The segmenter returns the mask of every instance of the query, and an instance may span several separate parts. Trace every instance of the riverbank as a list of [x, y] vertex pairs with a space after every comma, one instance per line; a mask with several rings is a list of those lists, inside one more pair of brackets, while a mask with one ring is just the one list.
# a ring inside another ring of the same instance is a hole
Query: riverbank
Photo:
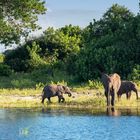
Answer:
[[[49, 108], [86, 108], [90, 109], [95, 108], [105, 108], [106, 106], [106, 99], [103, 93], [103, 90], [83, 89], [85, 90], [75, 89], [73, 92], [73, 93], [72, 97], [68, 97], [67, 95], [64, 95], [66, 102], [64, 103], [58, 103], [58, 98], [56, 97], [51, 98], [52, 102], [51, 104], [47, 102], [47, 99], [45, 102], [43, 106], [41, 103], [41, 89], [21, 89], [23, 90], [17, 89], [1, 89], [0, 92], [0, 108], [40, 108], [44, 107]], [[125, 95], [122, 96], [121, 101], [118, 102], [116, 98], [116, 100], [115, 107], [120, 108], [140, 108], [140, 99], [138, 100], [137, 101], [134, 93], [132, 93], [132, 96], [130, 100], [126, 100], [126, 99]]]

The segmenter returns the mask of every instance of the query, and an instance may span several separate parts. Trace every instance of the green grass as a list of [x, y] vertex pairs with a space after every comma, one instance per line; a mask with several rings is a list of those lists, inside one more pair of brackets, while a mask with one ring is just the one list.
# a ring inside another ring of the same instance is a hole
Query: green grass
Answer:
[[[49, 107], [53, 108], [56, 107], [65, 108], [63, 107], [70, 108], [98, 108], [98, 107], [102, 108], [106, 107], [106, 101], [103, 88], [100, 82], [98, 81], [94, 81], [90, 80], [86, 83], [75, 83], [72, 76], [70, 76], [63, 71], [54, 71], [54, 75], [52, 76], [45, 70], [47, 69], [41, 69], [39, 70], [35, 70], [30, 73], [13, 73], [8, 77], [0, 77], [0, 107], [12, 107], [25, 108], [23, 107], [30, 108], [41, 108], [43, 107], [41, 103], [41, 95], [43, 87], [47, 84], [52, 83], [66, 84], [71, 87], [74, 94], [75, 98], [70, 98], [66, 96], [65, 95], [66, 102], [64, 103], [59, 104], [58, 101], [57, 97], [52, 98], [52, 104], [47, 104], [45, 100], [45, 107]], [[130, 101], [126, 101], [125, 95], [120, 102], [115, 103], [116, 107], [140, 107], [140, 102], [135, 100], [135, 96], [134, 93]], [[138, 87], [139, 91], [140, 89], [140, 84]]]
[[[58, 103], [58, 98], [56, 97], [51, 98], [52, 102], [51, 104], [47, 102], [47, 98], [45, 101], [44, 105], [41, 104], [41, 94], [42, 90], [41, 88], [39, 89], [21, 89], [23, 90], [17, 89], [0, 89], [0, 107], [3, 108], [40, 108], [44, 107], [57, 108], [65, 108], [63, 107], [70, 108], [102, 108], [106, 107], [106, 99], [103, 93], [103, 90], [93, 90], [85, 88], [77, 88], [73, 89], [73, 95], [72, 97], [68, 97], [66, 94], [65, 97], [66, 102], [64, 103]], [[119, 103], [116, 98], [115, 105], [117, 107], [122, 107], [124, 108], [129, 107], [131, 108], [136, 107], [140, 108], [140, 100], [137, 101], [135, 96], [136, 95], [132, 93], [132, 97], [130, 100], [126, 100], [126, 99], [125, 95], [123, 95], [121, 100]], [[97, 94], [100, 93], [101, 91], [101, 94]], [[76, 91], [77, 93], [74, 92]]]

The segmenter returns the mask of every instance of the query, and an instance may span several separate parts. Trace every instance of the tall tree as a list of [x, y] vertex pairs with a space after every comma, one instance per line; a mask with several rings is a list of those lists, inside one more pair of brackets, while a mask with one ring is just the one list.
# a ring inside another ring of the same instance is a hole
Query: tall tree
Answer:
[[38, 15], [43, 14], [44, 14], [46, 10], [45, 6], [45, 2], [41, 0], [4, 0], [0, 0], [0, 43], [2, 43], [6, 45], [13, 43], [15, 43], [17, 44], [20, 40], [21, 37], [26, 37], [28, 34], [30, 32], [40, 28], [36, 23], [36, 22], [38, 19]]
[[139, 18], [134, 16], [135, 15], [126, 8], [122, 6], [115, 4], [107, 10], [101, 19], [97, 21], [94, 20], [94, 22], [89, 24], [90, 25], [86, 27], [84, 35], [84, 49], [81, 50], [79, 57], [76, 62], [77, 68], [77, 72], [76, 72], [79, 77], [80, 80], [85, 80], [92, 79], [98, 77], [98, 69], [97, 64], [101, 64], [104, 68], [107, 73], [111, 73], [115, 72], [119, 73], [122, 77], [122, 78], [126, 78], [132, 71], [133, 67], [138, 64], [140, 63], [136, 60], [138, 60], [139, 54], [139, 46], [138, 42], [139, 42], [138, 38], [139, 32], [138, 34], [139, 28]]

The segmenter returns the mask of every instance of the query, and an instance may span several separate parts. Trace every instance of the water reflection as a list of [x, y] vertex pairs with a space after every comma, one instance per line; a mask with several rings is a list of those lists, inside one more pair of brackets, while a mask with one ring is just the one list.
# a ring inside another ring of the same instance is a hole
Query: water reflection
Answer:
[[114, 107], [110, 107], [109, 109], [109, 106], [106, 110], [106, 114], [109, 116], [140, 116], [140, 109], [138, 108], [128, 108], [124, 109], [118, 108], [120, 109], [115, 109]]
[[105, 115], [110, 116], [140, 116], [140, 108], [118, 108], [110, 107], [106, 108], [107, 107], [103, 108], [84, 108], [86, 109], [80, 108], [62, 108], [64, 109], [60, 108], [42, 108], [42, 113], [52, 115], [50, 116], [65, 115], [67, 116], [72, 115], [88, 115], [103, 116], [107, 116]]
[[107, 115], [110, 116], [120, 116], [121, 115], [121, 111], [118, 110], [113, 107], [108, 107], [106, 111]]

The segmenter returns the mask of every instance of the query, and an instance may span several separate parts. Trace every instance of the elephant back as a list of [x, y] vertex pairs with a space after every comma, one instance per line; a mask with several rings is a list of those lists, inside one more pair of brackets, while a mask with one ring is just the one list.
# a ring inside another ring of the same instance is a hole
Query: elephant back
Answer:
[[106, 74], [102, 74], [101, 79], [101, 81], [105, 89], [108, 89], [109, 87], [110, 79], [108, 75]]
[[112, 87], [115, 93], [117, 93], [119, 91], [121, 84], [121, 80], [120, 76], [116, 73], [110, 75], [109, 74], [112, 85]]
[[48, 85], [44, 87], [43, 92], [46, 97], [51, 97], [56, 96], [58, 89], [57, 90], [57, 85]]

